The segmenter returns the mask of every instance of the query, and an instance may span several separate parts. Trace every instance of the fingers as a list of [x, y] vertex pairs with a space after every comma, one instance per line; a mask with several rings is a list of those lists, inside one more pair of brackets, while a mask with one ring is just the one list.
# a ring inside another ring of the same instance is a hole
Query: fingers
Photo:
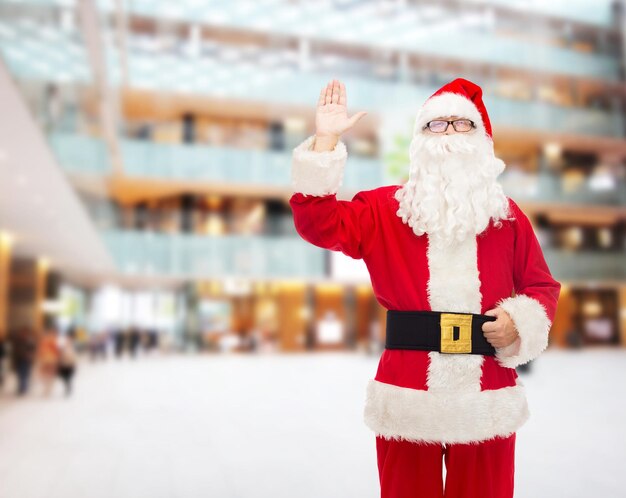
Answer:
[[345, 86], [341, 81], [340, 83], [340, 94], [338, 103], [343, 106], [347, 106], [347, 100]]
[[483, 323], [482, 327], [482, 331], [485, 332], [493, 332], [499, 329], [500, 325], [501, 324], [498, 324], [496, 319], [496, 321], [492, 321]]
[[318, 100], [318, 106], [329, 104], [339, 104], [346, 105], [346, 98], [345, 85], [338, 80], [333, 78], [321, 91]]
[[488, 331], [483, 333], [484, 336], [487, 341], [488, 342], [492, 345], [494, 345], [494, 343], [498, 343], [502, 340], [502, 336], [500, 332], [492, 331]]
[[332, 95], [331, 102], [334, 104], [338, 104], [340, 95], [340, 86], [338, 80], [334, 79], [333, 81], [332, 88]]
[[495, 316], [497, 320], [483, 323], [482, 328], [482, 332], [492, 332], [500, 328], [501, 322], [501, 317], [500, 315], [502, 310], [499, 307], [491, 309], [487, 310], [484, 314], [490, 316]]

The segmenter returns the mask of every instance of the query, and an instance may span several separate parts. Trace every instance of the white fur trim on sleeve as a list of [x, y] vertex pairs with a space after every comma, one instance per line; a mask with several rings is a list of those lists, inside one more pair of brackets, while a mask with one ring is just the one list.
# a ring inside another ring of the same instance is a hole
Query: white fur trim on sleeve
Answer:
[[315, 139], [315, 135], [311, 135], [293, 150], [291, 176], [293, 192], [317, 196], [336, 194], [342, 184], [345, 164], [347, 159], [347, 148], [340, 140], [332, 151], [315, 151], [311, 149]]
[[548, 337], [551, 326], [551, 322], [543, 305], [536, 299], [523, 294], [518, 295], [502, 299], [496, 304], [509, 314], [514, 323], [519, 335], [515, 342], [508, 346], [501, 348], [496, 348], [496, 357], [502, 366], [512, 368], [526, 363], [540, 355], [548, 346]]

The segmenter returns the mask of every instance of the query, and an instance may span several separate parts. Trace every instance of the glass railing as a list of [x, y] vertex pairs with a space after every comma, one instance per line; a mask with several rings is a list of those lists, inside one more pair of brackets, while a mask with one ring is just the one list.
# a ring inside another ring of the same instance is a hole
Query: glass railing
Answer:
[[[325, 250], [315, 247], [296, 236], [264, 236], [258, 235], [234, 236], [177, 235], [135, 231], [112, 230], [103, 232], [104, 239], [121, 271], [128, 274], [152, 274], [193, 278], [233, 276], [257, 278], [313, 278], [325, 276]], [[543, 252], [553, 275], [559, 280], [594, 279], [626, 279], [626, 251], [568, 251], [544, 247]]]
[[494, 96], [487, 96], [484, 100], [489, 113], [490, 120], [496, 125], [511, 126], [539, 131], [553, 132], [557, 130], [563, 134], [576, 134], [622, 138], [626, 133], [625, 120], [619, 112], [612, 112], [596, 109], [569, 107], [564, 107], [541, 102], [533, 102], [517, 101]]
[[72, 133], [58, 133], [49, 134], [49, 142], [59, 162], [64, 170], [73, 173], [95, 174], [104, 175], [111, 172], [111, 164], [109, 154], [105, 142], [101, 139], [91, 136]]
[[528, 175], [511, 174], [506, 171], [498, 178], [506, 194], [518, 201], [589, 205], [614, 206], [626, 206], [626, 183], [620, 178], [611, 178], [612, 188], [594, 188], [589, 180], [583, 182], [575, 189], [570, 188], [566, 189], [563, 185], [563, 178], [555, 175], [545, 173]]
[[[291, 151], [279, 152], [193, 145], [158, 144], [146, 141], [125, 139], [121, 142], [125, 166], [124, 173], [129, 177], [164, 180], [187, 180], [264, 187], [290, 188], [291, 172]], [[616, 178], [613, 188], [600, 190], [585, 182], [575, 191], [563, 190], [561, 177], [549, 175], [513, 175], [506, 170], [499, 179], [507, 195], [517, 200], [570, 203], [575, 204], [626, 205], [626, 184]], [[111, 172], [108, 153], [103, 141], [96, 138], [72, 134], [57, 133], [50, 136], [50, 142], [60, 163], [67, 172], [74, 173], [105, 175]], [[344, 174], [342, 188], [355, 191], [373, 189], [385, 184], [382, 161], [350, 155]]]
[[579, 22], [591, 24], [595, 24], [602, 27], [608, 27], [612, 25], [613, 20], [612, 5], [614, 0], [551, 0], [548, 2], [521, 0], [490, 0], [486, 2], [483, 0], [466, 0], [469, 2], [478, 4], [482, 6], [489, 4], [496, 6], [500, 6], [511, 9], [515, 9], [525, 13], [547, 15]]
[[588, 250], [582, 251], [568, 251], [549, 248], [544, 248], [543, 252], [547, 263], [554, 277], [558, 280], [606, 280], [617, 281], [626, 279], [626, 251], [592, 251]]
[[[139, 178], [188, 180], [276, 187], [289, 187], [291, 170], [291, 150], [282, 152], [240, 149], [199, 145], [185, 145], [159, 144], [147, 141], [126, 139], [121, 141], [124, 166], [124, 172], [127, 176]], [[50, 142], [60, 162], [69, 173], [108, 174], [111, 170], [107, 149], [102, 141], [96, 138], [70, 134], [57, 133], [50, 136]], [[364, 190], [378, 187], [384, 182], [380, 161], [352, 156], [350, 160], [350, 168], [346, 168], [342, 187], [347, 189]]]
[[295, 236], [231, 235], [227, 236], [177, 235], [135, 231], [112, 230], [102, 232], [105, 242], [121, 271], [128, 274], [154, 274], [178, 277], [209, 278], [232, 276], [262, 278], [321, 277], [325, 275], [325, 250], [314, 246]]

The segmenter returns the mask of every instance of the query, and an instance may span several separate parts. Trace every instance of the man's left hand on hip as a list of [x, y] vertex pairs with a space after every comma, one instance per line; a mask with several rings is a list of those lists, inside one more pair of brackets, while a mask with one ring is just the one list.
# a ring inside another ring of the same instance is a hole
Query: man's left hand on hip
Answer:
[[486, 339], [493, 347], [498, 348], [506, 347], [514, 342], [519, 335], [514, 323], [509, 314], [503, 309], [498, 307], [489, 310], [484, 313], [486, 315], [498, 317], [495, 321], [485, 322], [482, 326], [483, 333]]

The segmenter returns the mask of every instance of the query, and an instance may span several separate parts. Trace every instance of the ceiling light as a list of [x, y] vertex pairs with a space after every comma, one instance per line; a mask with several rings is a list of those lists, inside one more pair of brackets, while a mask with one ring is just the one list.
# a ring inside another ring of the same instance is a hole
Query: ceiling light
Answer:
[[60, 25], [61, 29], [66, 32], [71, 32], [75, 31], [74, 12], [70, 9], [63, 9], [61, 14]]
[[561, 149], [562, 151], [560, 144], [553, 142], [551, 142], [544, 145], [544, 152], [547, 158], [550, 159], [558, 159], [561, 155]]
[[13, 244], [14, 240], [14, 237], [8, 232], [4, 231], [0, 231], [0, 247], [9, 247]]

